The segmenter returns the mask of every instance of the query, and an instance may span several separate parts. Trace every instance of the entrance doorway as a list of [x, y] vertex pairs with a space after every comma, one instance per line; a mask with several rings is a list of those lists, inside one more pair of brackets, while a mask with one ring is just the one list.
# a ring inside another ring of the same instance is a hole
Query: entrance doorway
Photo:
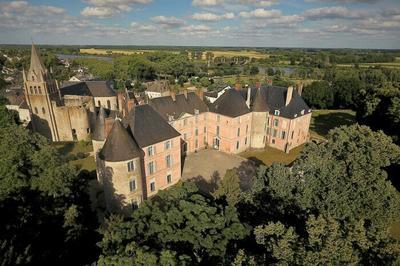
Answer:
[[214, 145], [214, 149], [219, 150], [220, 146], [220, 139], [218, 138], [214, 138], [213, 145], [214, 143], [213, 147]]

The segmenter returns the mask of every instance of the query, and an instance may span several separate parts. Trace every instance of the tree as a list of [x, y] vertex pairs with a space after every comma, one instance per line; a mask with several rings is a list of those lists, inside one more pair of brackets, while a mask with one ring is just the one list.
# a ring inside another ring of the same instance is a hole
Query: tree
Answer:
[[217, 188], [213, 193], [214, 198], [225, 198], [228, 203], [230, 206], [234, 206], [239, 202], [241, 193], [239, 176], [237, 174], [234, 169], [231, 169], [227, 170], [225, 175], [222, 180], [219, 180]]
[[334, 94], [332, 89], [327, 81], [315, 81], [310, 84], [311, 85], [306, 86], [302, 95], [303, 98], [307, 103], [310, 107], [315, 108], [325, 109], [333, 107], [334, 99]]
[[121, 218], [111, 216], [105, 223], [101, 230], [103, 238], [99, 244], [102, 249], [102, 254], [99, 260], [99, 264], [109, 264], [113, 261], [126, 262], [135, 262], [138, 258], [138, 254], [145, 254], [146, 258], [151, 257], [153, 262], [159, 264], [163, 256], [175, 263], [186, 261], [192, 261], [193, 263], [222, 262], [228, 250], [232, 248], [233, 241], [242, 239], [248, 234], [245, 228], [239, 221], [235, 208], [221, 205], [199, 194], [196, 185], [192, 183], [184, 183], [180, 186], [177, 186], [165, 191], [160, 191], [153, 199], [143, 202], [138, 210], [134, 211], [131, 217], [126, 222]]
[[250, 75], [257, 75], [259, 72], [259, 68], [258, 67], [253, 65], [254, 66], [251, 66], [250, 70], [249, 74], [250, 72]]
[[335, 95], [335, 105], [340, 108], [345, 108], [354, 107], [355, 105], [355, 99], [360, 90], [361, 86], [361, 83], [359, 79], [355, 77], [337, 77], [333, 82], [332, 87], [334, 91]]
[[[0, 151], [2, 155], [0, 162], [0, 211], [3, 215], [0, 221], [0, 261], [2, 265], [26, 264], [41, 265], [50, 263], [63, 265], [74, 264], [87, 264], [92, 262], [96, 255], [96, 249], [94, 245], [97, 235], [93, 229], [97, 226], [95, 217], [90, 209], [89, 197], [86, 192], [88, 183], [88, 175], [84, 173], [79, 174], [76, 170], [63, 161], [55, 149], [48, 145], [45, 138], [14, 124], [0, 128]], [[80, 248], [85, 245], [85, 249]]]

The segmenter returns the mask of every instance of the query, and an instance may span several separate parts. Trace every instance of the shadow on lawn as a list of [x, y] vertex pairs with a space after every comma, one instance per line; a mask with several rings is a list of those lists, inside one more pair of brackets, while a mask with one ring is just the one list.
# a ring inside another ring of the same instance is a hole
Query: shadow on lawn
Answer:
[[310, 127], [310, 129], [320, 135], [325, 136], [328, 134], [329, 130], [342, 125], [350, 125], [355, 123], [355, 116], [351, 114], [343, 112], [337, 111], [339, 112], [334, 112], [325, 114], [321, 114], [317, 116], [313, 117], [314, 121]]

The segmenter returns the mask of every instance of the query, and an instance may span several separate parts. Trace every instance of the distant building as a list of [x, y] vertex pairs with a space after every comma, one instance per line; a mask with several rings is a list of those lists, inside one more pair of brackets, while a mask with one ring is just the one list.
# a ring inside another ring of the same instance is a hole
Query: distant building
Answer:
[[156, 81], [146, 82], [145, 84], [146, 88], [146, 92], [145, 90], [146, 96], [150, 99], [165, 96], [169, 96], [170, 94], [170, 85], [168, 80], [154, 80]]
[[226, 91], [232, 87], [228, 86], [227, 87], [219, 89], [220, 90], [213, 91], [209, 91], [204, 93], [205, 98], [211, 103], [213, 103]]
[[31, 120], [31, 118], [29, 108], [25, 99], [24, 91], [22, 88], [18, 87], [15, 87], [6, 89], [5, 96], [8, 100], [9, 102], [6, 106], [7, 109], [16, 111], [18, 112], [19, 120], [25, 125], [27, 125]]

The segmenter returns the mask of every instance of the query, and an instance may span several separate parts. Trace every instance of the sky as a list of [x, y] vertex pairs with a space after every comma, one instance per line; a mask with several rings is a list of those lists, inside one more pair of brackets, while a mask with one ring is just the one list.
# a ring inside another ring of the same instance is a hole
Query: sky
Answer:
[[255, 47], [306, 47], [329, 48], [363, 48], [400, 49], [400, 0], [51, 0], [9, 1], [0, 0], [0, 44], [30, 44], [32, 39], [37, 44], [115, 45], [153, 45]]

